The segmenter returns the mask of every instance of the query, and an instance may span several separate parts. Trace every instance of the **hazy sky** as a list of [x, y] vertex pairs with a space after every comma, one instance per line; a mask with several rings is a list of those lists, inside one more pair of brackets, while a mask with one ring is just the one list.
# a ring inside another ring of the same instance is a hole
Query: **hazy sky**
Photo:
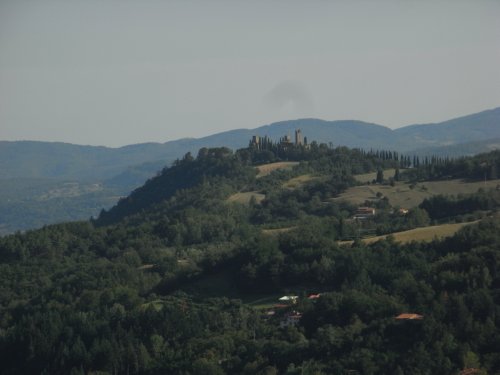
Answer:
[[80, 0], [46, 1], [0, 0], [0, 140], [40, 140], [114, 146], [150, 141], [159, 142], [186, 137], [198, 137], [236, 128], [252, 128], [280, 120], [313, 117], [329, 120], [356, 119], [382, 124], [393, 128], [415, 123], [436, 122], [500, 106], [500, 1], [254, 1]]

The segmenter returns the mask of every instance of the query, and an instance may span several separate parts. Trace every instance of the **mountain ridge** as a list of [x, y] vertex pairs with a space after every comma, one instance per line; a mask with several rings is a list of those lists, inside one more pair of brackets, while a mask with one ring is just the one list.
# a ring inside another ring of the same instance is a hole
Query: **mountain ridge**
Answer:
[[224, 146], [234, 149], [245, 147], [253, 135], [268, 136], [276, 141], [286, 134], [292, 135], [295, 129], [301, 128], [308, 141], [368, 149], [390, 149], [401, 152], [411, 152], [419, 149], [482, 141], [500, 137], [500, 107], [438, 123], [409, 125], [394, 130], [379, 124], [355, 120], [338, 120], [332, 121], [310, 118], [282, 121], [250, 129], [234, 129], [199, 138], [183, 138], [162, 143], [150, 142], [126, 145], [116, 148], [101, 146], [88, 146], [62, 142], [24, 141], [0, 141], [0, 168], [2, 172], [2, 178], [27, 177], [48, 177], [84, 180], [99, 180], [110, 178], [123, 172], [129, 167], [162, 160], [167, 164], [189, 152], [195, 153], [199, 148]]

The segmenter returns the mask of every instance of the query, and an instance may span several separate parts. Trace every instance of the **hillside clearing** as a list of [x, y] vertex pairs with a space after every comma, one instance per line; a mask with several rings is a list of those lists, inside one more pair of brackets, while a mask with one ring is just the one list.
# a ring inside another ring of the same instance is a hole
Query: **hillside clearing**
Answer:
[[284, 228], [268, 229], [262, 229], [262, 234], [267, 235], [276, 235], [290, 231], [297, 228], [297, 226], [293, 226]]
[[[407, 231], [399, 232], [362, 239], [364, 243], [370, 244], [386, 238], [390, 235], [393, 236], [396, 242], [407, 243], [413, 241], [418, 241], [429, 242], [435, 239], [440, 239], [452, 236], [459, 230], [465, 226], [479, 222], [477, 221], [473, 221], [473, 222], [445, 224], [412, 229]], [[352, 244], [354, 241], [340, 241], [339, 244]]]
[[302, 186], [307, 182], [319, 179], [320, 177], [309, 175], [311, 174], [304, 174], [306, 175], [301, 175], [293, 178], [289, 180], [283, 184], [283, 187], [289, 189], [294, 189], [298, 188]]
[[410, 208], [418, 206], [424, 199], [439, 194], [446, 195], [469, 194], [476, 193], [480, 188], [487, 189], [495, 188], [500, 184], [500, 180], [478, 181], [472, 182], [456, 179], [455, 180], [435, 181], [428, 181], [415, 184], [412, 189], [408, 183], [397, 183], [393, 186], [387, 185], [366, 185], [353, 187], [348, 189], [333, 200], [346, 200], [357, 205], [362, 205], [366, 200], [377, 201], [377, 192], [388, 199], [391, 206], [396, 207]]
[[291, 169], [295, 166], [299, 164], [299, 162], [276, 162], [274, 163], [267, 164], [261, 165], [256, 167], [258, 171], [257, 177], [262, 177], [268, 175], [272, 172], [276, 170], [283, 169]]
[[[362, 183], [366, 183], [371, 182], [374, 180], [376, 180], [377, 172], [370, 172], [370, 173], [354, 175], [354, 178], [358, 181]], [[383, 171], [384, 178], [387, 179], [390, 177], [393, 177], [395, 173], [395, 169], [394, 168], [392, 169], [387, 169]]]
[[253, 197], [257, 203], [259, 203], [263, 200], [265, 199], [265, 194], [259, 193], [255, 191], [251, 191], [253, 192], [242, 192], [236, 193], [230, 196], [227, 200], [229, 202], [235, 202], [248, 205]]

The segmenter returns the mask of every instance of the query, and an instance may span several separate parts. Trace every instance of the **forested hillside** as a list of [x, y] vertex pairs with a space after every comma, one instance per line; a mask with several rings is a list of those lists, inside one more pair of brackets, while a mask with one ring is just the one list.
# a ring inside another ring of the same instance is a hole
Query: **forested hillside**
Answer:
[[[131, 191], [140, 186], [164, 167], [189, 152], [196, 153], [200, 148], [223, 146], [235, 149], [246, 146], [253, 135], [266, 136], [275, 141], [299, 128], [308, 139], [335, 147], [339, 145], [367, 149], [391, 149], [408, 155], [450, 157], [458, 157], [498, 149], [500, 144], [500, 109], [498, 108], [436, 124], [414, 125], [393, 130], [380, 125], [353, 120], [327, 121], [316, 119], [302, 119], [278, 122], [253, 129], [236, 129], [196, 139], [183, 139], [161, 143], [148, 143], [131, 145], [115, 148], [77, 145], [55, 142], [20, 141], [16, 142], [0, 141], [0, 235], [70, 220], [85, 220], [92, 216], [96, 217], [101, 209], [109, 209], [123, 196], [127, 196]], [[67, 184], [81, 185], [69, 195], [64, 194]], [[99, 190], [88, 191], [88, 186], [99, 185]]]
[[[404, 212], [380, 196], [362, 210], [376, 213], [356, 220], [360, 207], [335, 198], [348, 188], [361, 184], [354, 176], [362, 173], [377, 172], [370, 185], [406, 186], [422, 181], [455, 178], [495, 181], [500, 163], [499, 152], [458, 159], [412, 159], [393, 151], [366, 151], [315, 144], [279, 151], [296, 166], [259, 176], [254, 166], [279, 158], [273, 151], [248, 148], [234, 152], [227, 148], [201, 149], [196, 156], [186, 154], [108, 211], [103, 211], [96, 220], [55, 225], [0, 238], [0, 373], [7, 374], [448, 374], [468, 373], [491, 374], [500, 373], [500, 249], [499, 190], [484, 190], [465, 196], [430, 197], [419, 206]], [[366, 236], [441, 223], [476, 221], [449, 238], [399, 244], [391, 237], [369, 245], [363, 241]], [[229, 198], [246, 193], [251, 199], [240, 203]], [[395, 175], [383, 175], [389, 168]]]

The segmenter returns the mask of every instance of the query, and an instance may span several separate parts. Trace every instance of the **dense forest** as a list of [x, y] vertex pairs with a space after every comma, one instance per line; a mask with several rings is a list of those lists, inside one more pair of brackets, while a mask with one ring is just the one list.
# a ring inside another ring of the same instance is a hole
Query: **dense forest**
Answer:
[[[0, 374], [460, 374], [500, 374], [500, 223], [497, 212], [500, 202], [499, 190], [484, 190], [468, 195], [432, 196], [403, 216], [383, 198], [376, 203], [378, 215], [361, 223], [352, 219], [358, 206], [331, 198], [359, 183], [353, 175], [379, 171], [372, 184], [409, 183], [434, 179], [462, 178], [471, 180], [496, 179], [500, 161], [499, 152], [452, 160], [436, 158], [417, 160], [389, 151], [367, 151], [313, 144], [308, 148], [293, 148], [281, 154], [247, 148], [234, 152], [226, 148], [201, 149], [196, 157], [188, 153], [94, 220], [47, 226], [39, 230], [0, 237]], [[443, 222], [459, 222], [477, 220], [449, 238], [399, 243], [391, 236], [369, 245], [362, 239], [364, 232], [388, 233]], [[281, 160], [296, 161], [293, 167], [260, 176], [254, 165]], [[227, 198], [240, 193], [254, 194], [248, 203], [234, 202]], [[287, 187], [286, 182], [305, 175], [309, 180], [293, 188]], [[394, 176], [382, 175], [389, 167], [395, 170]], [[255, 300], [275, 301], [260, 305]]]

